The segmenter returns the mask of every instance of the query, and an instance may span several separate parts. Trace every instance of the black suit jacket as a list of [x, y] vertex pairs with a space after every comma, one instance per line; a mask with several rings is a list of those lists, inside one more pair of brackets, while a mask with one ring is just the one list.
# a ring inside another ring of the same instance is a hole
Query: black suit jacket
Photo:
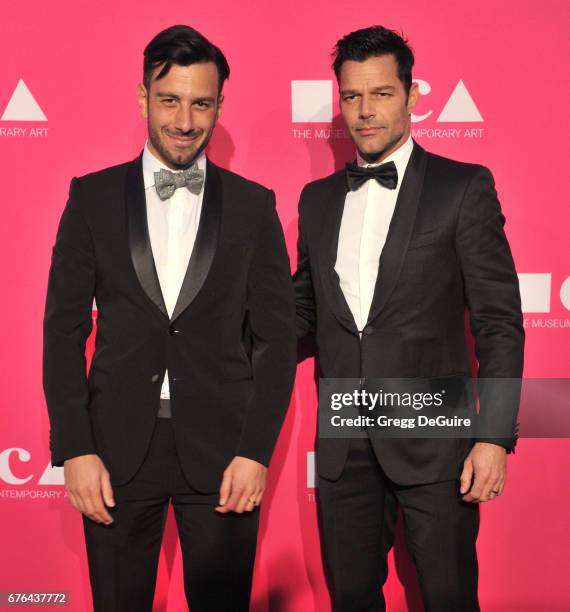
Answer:
[[[71, 180], [69, 199], [60, 222], [51, 262], [44, 323], [44, 387], [51, 425], [50, 444], [54, 466], [75, 456], [96, 452], [108, 467], [114, 484], [122, 484], [132, 477], [145, 456], [157, 413], [163, 376], [168, 368], [177, 448], [186, 478], [193, 487], [202, 492], [217, 492], [226, 466], [236, 454], [268, 464], [289, 402], [295, 367], [294, 301], [288, 257], [272, 191], [208, 162], [204, 196], [196, 241], [173, 315], [168, 317], [154, 263], [147, 226], [141, 154], [136, 160]], [[95, 296], [98, 310], [96, 344], [90, 371], [86, 377], [85, 342], [92, 328], [92, 303]]]
[[[471, 375], [465, 331], [465, 311], [468, 307], [481, 378], [522, 377], [524, 337], [518, 280], [503, 226], [504, 222], [491, 173], [485, 167], [458, 162], [428, 153], [415, 143], [402, 183], [381, 260], [369, 317], [361, 338], [334, 271], [340, 225], [347, 188], [344, 170], [305, 186], [299, 204], [298, 268], [294, 278], [297, 308], [297, 332], [299, 337], [315, 331], [320, 376], [334, 378], [404, 378], [461, 377]], [[457, 478], [464, 459], [473, 442], [468, 439], [371, 439], [380, 464], [391, 479], [402, 484], [417, 484]], [[322, 476], [333, 480], [341, 475], [348, 449], [348, 439], [317, 439], [317, 467]], [[490, 419], [505, 407], [492, 393], [481, 399], [481, 413]], [[514, 438], [497, 441], [510, 450], [514, 446]]]

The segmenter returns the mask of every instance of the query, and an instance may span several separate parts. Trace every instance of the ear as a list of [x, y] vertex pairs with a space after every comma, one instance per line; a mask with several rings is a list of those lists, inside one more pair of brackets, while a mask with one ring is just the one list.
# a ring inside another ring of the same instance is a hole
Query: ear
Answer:
[[216, 113], [216, 123], [217, 123], [221, 115], [223, 109], [224, 99], [225, 99], [223, 94], [221, 92], [218, 97]]
[[144, 118], [148, 118], [148, 93], [144, 84], [139, 82], [138, 89], [138, 103], [140, 115]]
[[417, 82], [412, 82], [410, 89], [409, 96], [408, 94], [407, 108], [408, 114], [411, 114], [414, 110], [417, 104], [419, 96], [419, 90]]

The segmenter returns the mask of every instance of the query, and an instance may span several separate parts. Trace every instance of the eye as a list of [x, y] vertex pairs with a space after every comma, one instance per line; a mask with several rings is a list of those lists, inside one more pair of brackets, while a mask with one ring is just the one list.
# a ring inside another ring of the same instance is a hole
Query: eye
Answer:
[[344, 96], [343, 99], [344, 101], [349, 102], [353, 101], [356, 97], [356, 95], [346, 95], [348, 96]]
[[162, 100], [164, 104], [171, 105], [176, 102], [176, 100], [172, 98], [165, 98]]
[[195, 102], [195, 105], [201, 109], [205, 109], [209, 108], [211, 104], [207, 101], [201, 100], [199, 100]]

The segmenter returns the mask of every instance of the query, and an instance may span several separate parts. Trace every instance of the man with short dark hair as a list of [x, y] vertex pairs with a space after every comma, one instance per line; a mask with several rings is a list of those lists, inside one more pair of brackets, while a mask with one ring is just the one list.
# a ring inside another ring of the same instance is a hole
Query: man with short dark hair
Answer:
[[[174, 26], [158, 34], [144, 50], [144, 78], [139, 88], [139, 107], [148, 124], [148, 141], [136, 160], [73, 179], [53, 250], [44, 321], [44, 385], [51, 425], [50, 442], [53, 465], [63, 465], [69, 500], [83, 515], [94, 607], [100, 612], [151, 610], [167, 506], [172, 501], [181, 543], [186, 597], [193, 611], [248, 611], [259, 517], [258, 507], [263, 497], [267, 468], [289, 401], [295, 369], [294, 305], [288, 257], [272, 191], [219, 167], [206, 158], [205, 152], [223, 105], [222, 86], [230, 71], [222, 51], [189, 26]], [[88, 377], [84, 353], [94, 297], [98, 310], [95, 351]]]
[[[398, 34], [379, 25], [348, 34], [337, 43], [333, 65], [338, 81], [341, 113], [357, 149], [357, 163], [304, 187], [299, 204], [298, 268], [294, 278], [297, 304], [297, 335], [316, 334], [319, 374], [325, 378], [378, 379], [461, 379], [471, 375], [463, 318], [468, 308], [481, 379], [521, 378], [524, 340], [518, 280], [503, 227], [504, 223], [491, 174], [484, 166], [462, 163], [428, 153], [411, 139], [411, 115], [418, 97], [418, 86], [412, 82], [413, 52]], [[478, 504], [500, 496], [505, 485], [506, 453], [514, 448], [515, 433], [510, 437], [380, 439], [367, 430], [358, 438], [317, 438], [318, 499], [324, 549], [334, 612], [356, 612], [386, 610], [381, 588], [387, 576], [387, 554], [391, 547], [397, 506], [402, 510], [408, 546], [416, 566], [427, 612], [468, 612], [478, 610], [476, 540], [479, 522]], [[491, 394], [479, 410], [492, 425], [507, 407]]]

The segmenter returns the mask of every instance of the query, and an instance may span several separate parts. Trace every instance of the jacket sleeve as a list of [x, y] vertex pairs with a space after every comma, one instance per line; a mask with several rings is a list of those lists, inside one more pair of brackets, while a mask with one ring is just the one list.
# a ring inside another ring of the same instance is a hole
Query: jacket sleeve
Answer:
[[[518, 279], [509, 245], [503, 229], [505, 219], [501, 212], [492, 174], [486, 167], [478, 166], [467, 187], [459, 213], [456, 238], [456, 246], [462, 273], [471, 329], [475, 342], [475, 350], [478, 363], [478, 387], [480, 406], [478, 429], [480, 436], [475, 440], [495, 443], [505, 447], [509, 452], [513, 450], [516, 442], [516, 422], [520, 397], [520, 385], [523, 369], [524, 335]], [[503, 432], [500, 437], [495, 437], [492, 432]]]
[[305, 190], [303, 190], [299, 204], [298, 236], [297, 251], [298, 256], [297, 261], [297, 269], [293, 277], [293, 281], [295, 297], [296, 315], [296, 334], [299, 339], [316, 331], [316, 310], [313, 285], [311, 275], [309, 249], [306, 234], [304, 204], [304, 200]]
[[95, 287], [95, 261], [91, 235], [81, 210], [79, 181], [74, 177], [70, 183], [69, 198], [60, 221], [55, 244], [53, 248], [49, 276], [43, 328], [43, 383], [50, 423], [50, 445], [52, 465], [61, 466], [64, 460], [81, 455], [95, 453], [95, 449], [88, 412], [89, 397], [86, 370], [85, 345], [92, 328], [92, 309]]
[[236, 454], [268, 465], [289, 404], [296, 368], [296, 341], [294, 329], [294, 301], [289, 262], [282, 228], [275, 208], [276, 204], [273, 191], [269, 191], [264, 207], [253, 254], [247, 284], [247, 298], [252, 347], [251, 354], [254, 383], [253, 395], [245, 420]]

